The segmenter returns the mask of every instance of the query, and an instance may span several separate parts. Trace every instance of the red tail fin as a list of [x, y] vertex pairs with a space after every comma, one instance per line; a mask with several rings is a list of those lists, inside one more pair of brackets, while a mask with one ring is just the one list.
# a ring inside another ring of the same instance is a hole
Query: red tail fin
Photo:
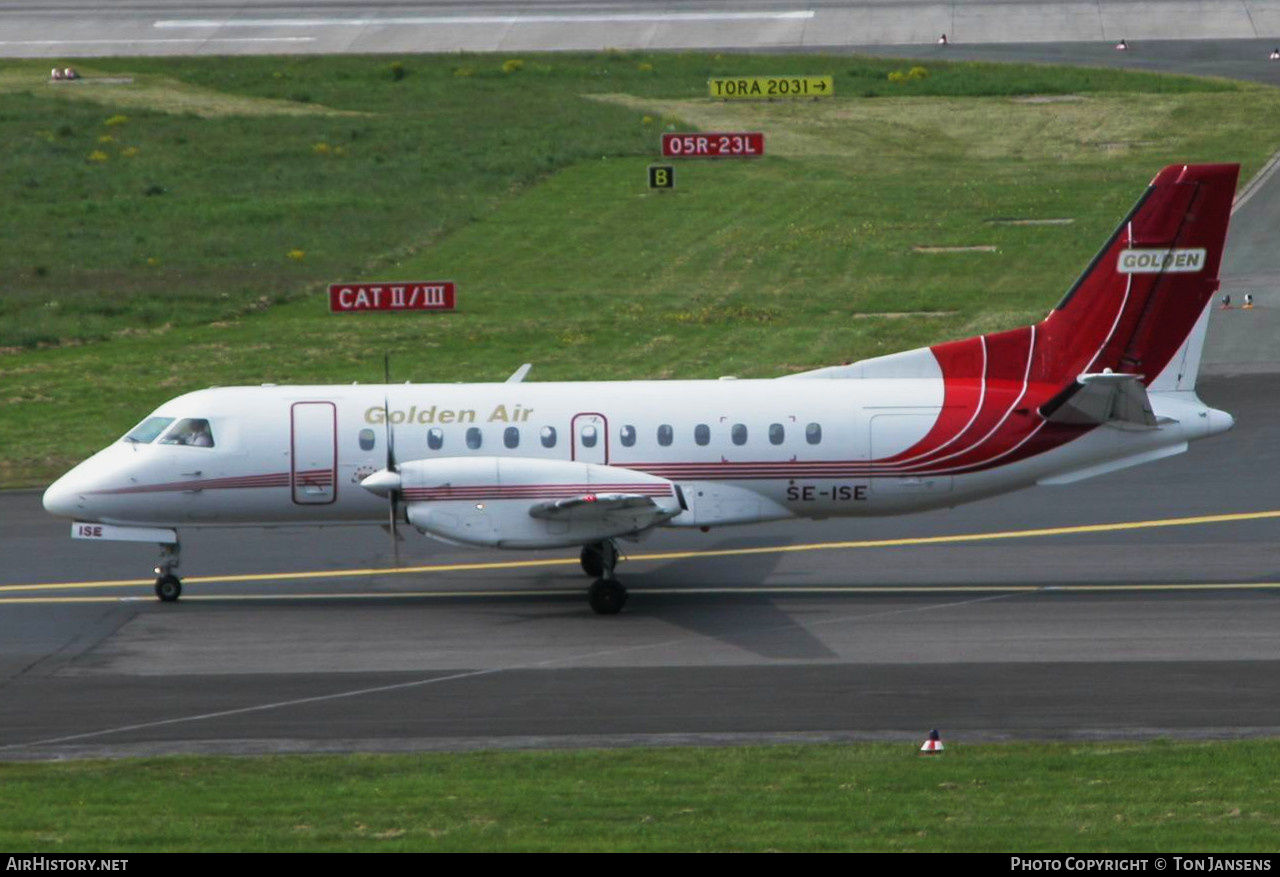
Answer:
[[1239, 165], [1188, 165], [1167, 167], [1157, 175], [1146, 192], [1055, 310], [1037, 328], [1039, 355], [1034, 380], [1063, 384], [1081, 373], [1108, 370], [1141, 375], [1148, 387], [1170, 367], [1198, 366], [1198, 343], [1193, 362], [1187, 362], [1192, 336], [1218, 288], [1218, 277]]
[[1143, 383], [1155, 390], [1192, 387], [1205, 325], [1204, 316], [1219, 285], [1218, 277], [1239, 165], [1175, 165], [1163, 169], [1056, 308], [1036, 326], [936, 346], [932, 349], [948, 379], [1003, 380], [1027, 386], [1028, 402], [1043, 394], [1052, 395], [1083, 373], [1105, 371], [1143, 375]]
[[945, 381], [943, 413], [929, 434], [901, 457], [917, 468], [945, 464], [948, 472], [974, 471], [1032, 456], [1071, 440], [1092, 426], [1047, 422], [1043, 406], [1069, 389], [1080, 374], [1106, 371], [1140, 376], [1150, 390], [1192, 388], [1209, 307], [1218, 285], [1218, 275], [1238, 172], [1237, 165], [1182, 165], [1164, 168], [1062, 301], [1045, 320], [1034, 326], [930, 347]]

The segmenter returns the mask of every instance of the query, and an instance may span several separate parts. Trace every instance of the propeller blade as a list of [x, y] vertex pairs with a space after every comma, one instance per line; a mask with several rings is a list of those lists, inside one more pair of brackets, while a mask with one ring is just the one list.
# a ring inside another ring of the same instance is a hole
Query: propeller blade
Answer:
[[397, 472], [394, 450], [394, 434], [390, 417], [389, 404], [388, 399], [384, 394], [384, 422], [387, 454], [386, 469], [391, 472]]
[[[389, 528], [392, 544], [394, 564], [397, 569], [400, 565], [399, 544], [400, 538], [397, 530], [399, 513], [398, 502], [401, 486], [394, 450], [394, 431], [391, 423], [388, 397], [384, 393], [384, 419], [387, 455], [385, 471], [369, 477], [385, 476], [376, 484], [377, 488], [385, 488], [389, 503]], [[385, 363], [389, 379], [389, 355], [387, 353]]]
[[394, 567], [398, 569], [401, 565], [399, 549], [399, 545], [400, 539], [397, 528], [398, 510], [397, 505], [396, 495], [393, 491], [391, 495], [389, 508], [390, 532], [393, 552], [393, 559]]

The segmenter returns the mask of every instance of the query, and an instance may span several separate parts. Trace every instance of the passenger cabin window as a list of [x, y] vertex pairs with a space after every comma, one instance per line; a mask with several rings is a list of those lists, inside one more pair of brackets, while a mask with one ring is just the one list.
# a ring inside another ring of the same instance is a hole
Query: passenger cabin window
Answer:
[[669, 425], [663, 424], [658, 427], [657, 432], [657, 440], [660, 445], [665, 447], [671, 445], [673, 440], [673, 428]]
[[520, 442], [520, 436], [518, 427], [508, 427], [504, 430], [503, 439], [505, 447], [509, 449], [514, 449], [518, 447]]
[[770, 424], [768, 435], [770, 443], [774, 445], [781, 445], [785, 439], [785, 429], [783, 425], [779, 423]]
[[635, 445], [637, 433], [635, 427], [631, 425], [623, 425], [619, 433], [621, 444], [626, 447], [631, 447]]
[[816, 445], [820, 443], [822, 439], [822, 428], [820, 424], [816, 423], [810, 423], [806, 426], [805, 435], [807, 443], [812, 445]]
[[710, 438], [710, 429], [708, 425], [704, 424], [700, 424], [695, 427], [694, 436], [696, 444], [703, 446], [709, 444]]
[[550, 426], [544, 426], [540, 432], [540, 438], [542, 446], [546, 448], [551, 448], [555, 447], [557, 439], [557, 433], [555, 428]]
[[364, 451], [369, 451], [373, 449], [375, 445], [376, 437], [373, 430], [367, 428], [359, 431], [358, 438], [359, 448]]
[[432, 428], [428, 430], [427, 436], [428, 448], [431, 450], [439, 450], [443, 447], [444, 439], [443, 429], [438, 428]]
[[145, 444], [152, 443], [175, 419], [168, 417], [149, 417], [128, 433], [125, 439], [131, 442]]
[[581, 440], [584, 447], [592, 448], [596, 446], [598, 438], [598, 432], [595, 426], [591, 425], [585, 425], [580, 432]]
[[214, 447], [214, 439], [208, 421], [202, 418], [187, 418], [179, 421], [165, 433], [161, 439], [160, 444], [184, 445], [198, 447]]
[[731, 439], [735, 445], [743, 445], [747, 442], [748, 436], [748, 431], [746, 425], [740, 423], [732, 425], [731, 432]]
[[465, 441], [468, 448], [474, 450], [480, 449], [482, 445], [482, 432], [480, 428], [476, 427], [469, 427], [466, 433]]

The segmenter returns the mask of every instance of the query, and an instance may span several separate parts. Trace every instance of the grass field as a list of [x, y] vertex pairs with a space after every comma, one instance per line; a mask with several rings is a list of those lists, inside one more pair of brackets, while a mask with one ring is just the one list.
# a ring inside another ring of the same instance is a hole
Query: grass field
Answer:
[[[96, 82], [51, 86], [41, 63], [11, 62], [0, 75], [0, 190], [6, 199], [6, 234], [0, 237], [0, 486], [40, 485], [114, 438], [166, 398], [210, 384], [377, 380], [388, 350], [397, 380], [501, 380], [524, 360], [536, 363], [532, 378], [768, 376], [1030, 322], [1051, 307], [1156, 170], [1170, 161], [1240, 161], [1247, 179], [1280, 144], [1280, 91], [1258, 86], [1113, 71], [931, 64], [927, 76], [891, 83], [903, 62], [848, 58], [606, 54], [507, 58], [472, 56], [385, 58], [103, 59], [80, 69]], [[321, 290], [329, 281], [392, 278], [454, 279], [461, 311], [444, 317], [329, 316]], [[766, 131], [769, 155], [755, 162], [683, 162], [674, 194], [652, 195], [643, 186], [662, 129], [745, 127]], [[779, 72], [834, 73], [838, 97], [825, 102], [717, 104], [703, 97], [707, 75]], [[1065, 225], [1015, 227], [992, 219], [1070, 219]], [[994, 252], [945, 252], [956, 246], [996, 247]]]
[[1142, 744], [1029, 744], [953, 746], [937, 758], [917, 756], [913, 744], [369, 756], [278, 757], [250, 759], [188, 757], [104, 762], [0, 763], [0, 850], [31, 852], [490, 850], [744, 851], [1233, 852], [1276, 852], [1280, 826], [1280, 762], [1274, 742], [1156, 743]]

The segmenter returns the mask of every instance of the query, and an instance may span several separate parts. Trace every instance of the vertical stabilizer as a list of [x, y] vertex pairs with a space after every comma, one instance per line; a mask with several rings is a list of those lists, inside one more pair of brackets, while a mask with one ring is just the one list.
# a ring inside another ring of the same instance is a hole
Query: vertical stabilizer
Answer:
[[1055, 310], [1037, 327], [1041, 343], [1041, 380], [1062, 382], [1083, 373], [1113, 372], [1140, 375], [1150, 390], [1193, 389], [1199, 365], [1211, 304], [1219, 285], [1219, 273], [1239, 165], [1174, 165], [1160, 171], [1136, 205]]

